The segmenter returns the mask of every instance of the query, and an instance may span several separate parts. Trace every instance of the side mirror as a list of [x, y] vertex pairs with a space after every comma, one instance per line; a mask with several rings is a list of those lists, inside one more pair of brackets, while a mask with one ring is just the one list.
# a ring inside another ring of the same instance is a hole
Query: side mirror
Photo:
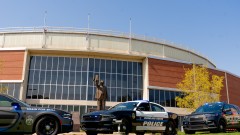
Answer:
[[230, 115], [232, 114], [231, 109], [224, 109], [224, 113]]
[[14, 109], [17, 110], [21, 110], [21, 105], [20, 107], [19, 103], [15, 103], [15, 102], [11, 104]]
[[146, 109], [143, 107], [138, 107], [137, 110], [140, 111], [144, 111]]

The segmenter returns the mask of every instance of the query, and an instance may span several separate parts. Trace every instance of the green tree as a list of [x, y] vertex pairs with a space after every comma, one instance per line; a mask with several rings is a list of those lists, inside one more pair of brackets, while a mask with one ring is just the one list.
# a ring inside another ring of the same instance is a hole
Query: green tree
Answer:
[[[7, 88], [5, 87], [0, 86], [0, 93], [6, 93], [7, 92]], [[1, 76], [3, 65], [3, 63], [0, 59], [0, 74]]]
[[188, 108], [192, 111], [194, 110], [203, 104], [207, 102], [209, 103], [211, 102], [215, 102], [220, 100], [220, 91], [223, 87], [223, 81], [224, 77], [215, 75], [209, 73], [208, 69], [206, 67], [202, 66], [193, 65], [193, 68], [189, 69], [185, 69], [185, 73], [184, 78], [182, 81], [177, 84], [177, 88], [181, 90], [182, 90], [182, 95], [178, 97], [176, 97], [177, 105], [180, 107], [184, 108]]

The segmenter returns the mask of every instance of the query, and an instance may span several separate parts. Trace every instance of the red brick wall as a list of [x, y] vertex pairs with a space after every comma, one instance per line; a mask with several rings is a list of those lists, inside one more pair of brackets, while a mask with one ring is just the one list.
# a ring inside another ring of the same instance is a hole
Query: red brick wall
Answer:
[[0, 51], [0, 60], [2, 64], [2, 68], [0, 70], [0, 80], [21, 80], [22, 78], [23, 65], [24, 59], [24, 51]]
[[190, 68], [191, 66], [187, 64], [180, 63], [168, 61], [150, 58], [148, 59], [149, 75], [149, 85], [152, 86], [167, 87], [172, 88], [176, 88], [176, 84], [182, 80], [184, 75], [184, 68]]
[[229, 102], [233, 104], [235, 104], [239, 106], [240, 106], [240, 78], [237, 77], [230, 74], [227, 74], [228, 89], [229, 97]]
[[[148, 59], [149, 77], [149, 85], [151, 86], [164, 87], [172, 88], [176, 88], [176, 84], [180, 82], [183, 78], [185, 73], [184, 68], [192, 68], [192, 66], [188, 64], [181, 63], [168, 61], [150, 58]], [[227, 74], [230, 103], [232, 103], [240, 106], [240, 78], [234, 76], [229, 74]], [[225, 72], [220, 71], [211, 69], [209, 69], [210, 74], [215, 74], [219, 76], [223, 76], [224, 78], [223, 83], [224, 87], [221, 91], [221, 96], [220, 101], [224, 101], [227, 102], [227, 95], [225, 79]]]

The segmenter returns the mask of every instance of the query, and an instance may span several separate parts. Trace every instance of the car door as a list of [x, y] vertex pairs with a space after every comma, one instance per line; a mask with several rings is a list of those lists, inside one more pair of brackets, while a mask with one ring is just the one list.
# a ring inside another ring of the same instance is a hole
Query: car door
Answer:
[[0, 95], [0, 132], [3, 131], [5, 131], [9, 129], [18, 121], [19, 117], [18, 113], [15, 110], [12, 106], [11, 103], [12, 105], [12, 100], [2, 95]]
[[136, 116], [138, 117], [141, 124], [141, 126], [136, 127], [136, 130], [156, 130], [158, 131], [165, 130], [165, 126], [164, 128], [163, 123], [168, 117], [167, 111], [166, 113], [164, 109], [164, 108], [156, 104], [150, 103], [141, 103], [138, 107], [136, 111]]
[[232, 124], [234, 128], [238, 128], [239, 130], [240, 126], [239, 128], [240, 117], [239, 112], [237, 107], [233, 105], [230, 105], [231, 110], [232, 114]]

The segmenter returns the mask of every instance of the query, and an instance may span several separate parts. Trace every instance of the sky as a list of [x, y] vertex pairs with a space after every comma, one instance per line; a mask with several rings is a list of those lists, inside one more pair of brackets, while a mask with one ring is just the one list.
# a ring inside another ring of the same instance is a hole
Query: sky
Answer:
[[240, 0], [144, 0], [72, 0], [0, 0], [0, 28], [13, 27], [29, 27], [44, 26], [44, 21], [45, 11], [47, 12], [46, 17], [46, 26], [66, 27], [87, 28], [88, 24], [88, 13], [90, 16], [89, 24], [91, 29], [111, 30], [129, 33], [129, 21], [131, 17], [131, 30], [133, 34], [149, 36], [169, 41], [199, 53], [206, 57], [216, 65], [218, 69], [232, 73], [240, 77]]

